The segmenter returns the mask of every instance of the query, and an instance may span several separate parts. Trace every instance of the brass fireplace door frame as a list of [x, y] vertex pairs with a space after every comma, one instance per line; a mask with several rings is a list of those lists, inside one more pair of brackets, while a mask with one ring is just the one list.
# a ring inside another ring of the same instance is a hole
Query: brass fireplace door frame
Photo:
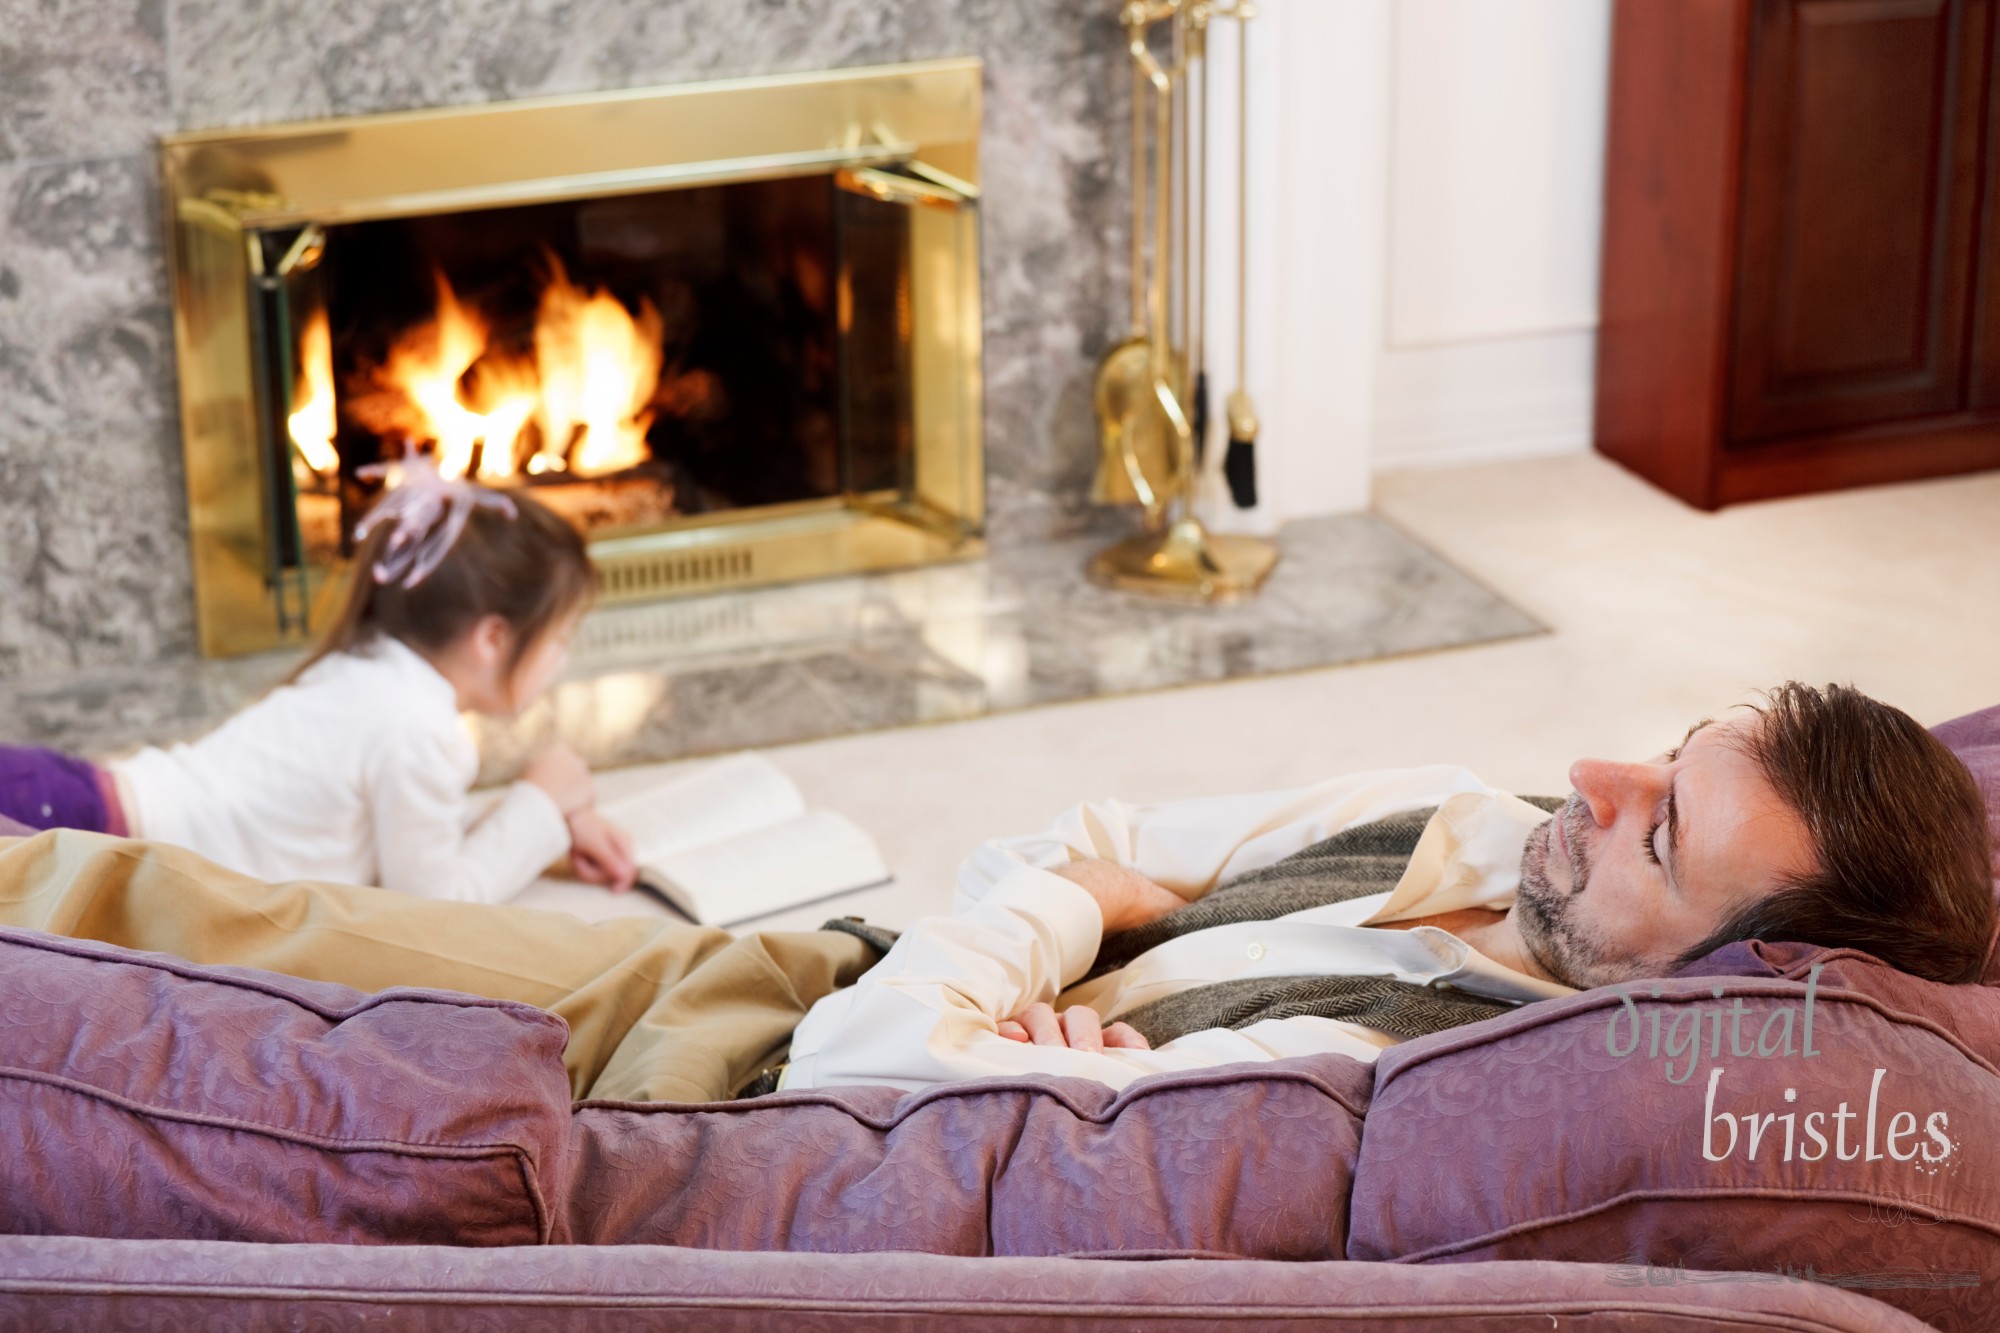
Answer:
[[290, 495], [289, 443], [278, 432], [290, 394], [289, 375], [258, 361], [268, 350], [254, 284], [277, 281], [310, 254], [318, 228], [331, 224], [826, 173], [843, 189], [909, 207], [913, 468], [898, 488], [612, 532], [591, 541], [606, 601], [632, 600], [978, 556], [984, 516], [978, 196], [981, 62], [968, 58], [171, 136], [161, 143], [200, 645], [207, 656], [231, 655], [302, 643], [327, 617], [346, 571], [309, 558], [283, 511]]

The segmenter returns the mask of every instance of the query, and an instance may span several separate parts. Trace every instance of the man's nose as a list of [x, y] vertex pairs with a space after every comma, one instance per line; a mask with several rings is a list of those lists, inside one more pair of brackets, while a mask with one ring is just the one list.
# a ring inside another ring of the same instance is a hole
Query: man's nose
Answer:
[[1653, 766], [1594, 759], [1580, 759], [1573, 764], [1569, 772], [1571, 785], [1589, 809], [1594, 821], [1601, 827], [1608, 827], [1615, 822], [1621, 810], [1632, 804], [1652, 805], [1657, 799], [1659, 783]]

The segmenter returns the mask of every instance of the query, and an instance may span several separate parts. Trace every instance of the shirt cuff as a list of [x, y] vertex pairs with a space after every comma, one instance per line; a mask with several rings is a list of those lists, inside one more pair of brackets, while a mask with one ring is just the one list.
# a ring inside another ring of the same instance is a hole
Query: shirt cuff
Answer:
[[974, 908], [975, 915], [991, 911], [1007, 911], [1043, 925], [1053, 937], [1057, 953], [1058, 991], [1080, 980], [1094, 962], [1102, 941], [1103, 915], [1095, 899], [1078, 884], [1040, 868], [1023, 866], [1004, 876]]

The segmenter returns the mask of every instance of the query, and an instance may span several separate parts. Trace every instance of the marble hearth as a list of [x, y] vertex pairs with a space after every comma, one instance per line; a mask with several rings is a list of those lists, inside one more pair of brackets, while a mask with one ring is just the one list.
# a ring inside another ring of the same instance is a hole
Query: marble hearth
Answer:
[[[548, 697], [513, 725], [481, 724], [488, 781], [507, 778], [531, 746], [558, 734], [601, 768], [908, 725], [958, 720], [1009, 710], [1451, 648], [1543, 632], [1540, 625], [1380, 518], [1356, 514], [1297, 522], [1282, 532], [1283, 559], [1259, 598], [1219, 609], [1145, 601], [1095, 588], [1081, 573], [1099, 539], [1088, 537], [1018, 544], [977, 562], [676, 601], [598, 609], [580, 629], [569, 674]], [[285, 675], [296, 656], [280, 655], [74, 675], [57, 684], [0, 686], [0, 715], [9, 718], [13, 739], [100, 754], [197, 735]]]

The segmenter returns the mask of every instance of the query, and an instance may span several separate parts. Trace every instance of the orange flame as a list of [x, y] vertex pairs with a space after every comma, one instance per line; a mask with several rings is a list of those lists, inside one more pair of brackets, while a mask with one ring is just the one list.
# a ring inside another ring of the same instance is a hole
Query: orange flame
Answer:
[[460, 302], [442, 273], [436, 274], [437, 302], [433, 318], [402, 333], [352, 409], [365, 425], [386, 437], [434, 443], [438, 470], [446, 479], [474, 475], [483, 482], [560, 470], [591, 478], [644, 462], [662, 363], [663, 320], [650, 302], [642, 300], [636, 316], [606, 290], [585, 291], [571, 283], [561, 265], [551, 257], [552, 275], [541, 296], [530, 353], [514, 355], [493, 346], [489, 322]]
[[535, 331], [535, 354], [541, 377], [541, 470], [555, 470], [566, 453], [572, 470], [586, 476], [627, 468], [648, 458], [645, 436], [654, 418], [649, 406], [659, 381], [663, 323], [652, 303], [642, 300], [637, 318], [605, 290], [587, 294], [570, 283], [559, 262], [543, 295]]
[[326, 312], [317, 310], [301, 330], [299, 342], [300, 380], [294, 391], [295, 408], [288, 418], [289, 434], [308, 468], [323, 478], [337, 472], [339, 460], [334, 443], [336, 424], [330, 331]]

